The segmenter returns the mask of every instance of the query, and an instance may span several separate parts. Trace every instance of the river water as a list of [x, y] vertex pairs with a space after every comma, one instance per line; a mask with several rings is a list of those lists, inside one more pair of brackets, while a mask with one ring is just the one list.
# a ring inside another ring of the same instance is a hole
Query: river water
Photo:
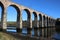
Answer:
[[[16, 32], [16, 27], [7, 27], [7, 30], [5, 31], [13, 33], [15, 32], [16, 34], [17, 30]], [[23, 28], [22, 30], [22, 34], [25, 35], [27, 35], [27, 28]], [[34, 36], [34, 30], [33, 28], [31, 34], [32, 32], [32, 36]], [[39, 30], [37, 30], [38, 32], [37, 31], [39, 37], [39, 34], [40, 36]], [[11, 28], [12, 28], [12, 29], [11, 30]]]

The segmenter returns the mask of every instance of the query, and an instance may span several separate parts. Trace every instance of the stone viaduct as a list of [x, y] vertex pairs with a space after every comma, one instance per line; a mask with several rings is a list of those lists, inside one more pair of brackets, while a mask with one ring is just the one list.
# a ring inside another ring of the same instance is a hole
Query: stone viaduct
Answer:
[[[25, 10], [27, 13], [28, 16], [27, 16], [27, 22], [29, 23], [27, 25], [28, 25], [27, 30], [28, 30], [28, 34], [31, 34], [31, 30], [33, 28], [35, 29], [35, 31], [38, 29], [40, 30], [40, 28], [46, 28], [46, 29], [43, 29], [41, 30], [42, 32], [41, 34], [42, 34], [43, 37], [45, 34], [44, 33], [45, 33], [45, 30], [46, 30], [47, 33], [49, 27], [52, 27], [53, 28], [55, 25], [54, 23], [55, 23], [55, 19], [42, 13], [42, 12], [39, 12], [21, 5], [19, 5], [8, 0], [0, 0], [0, 5], [2, 9], [2, 16], [1, 16], [1, 27], [0, 27], [0, 30], [6, 31], [7, 28], [7, 17], [6, 16], [7, 16], [7, 12], [6, 11], [8, 7], [10, 6], [14, 7], [16, 10], [17, 11], [17, 22], [16, 23], [17, 23], [16, 29], [18, 33], [21, 33], [23, 27], [22, 27], [22, 16], [21, 15], [22, 15], [22, 11]], [[34, 23], [35, 24], [34, 27], [32, 26], [32, 18], [31, 18], [32, 13], [34, 14]], [[35, 32], [35, 35], [37, 35], [37, 32]], [[38, 16], [39, 16], [39, 21], [38, 21]], [[48, 33], [47, 34], [48, 34]]]

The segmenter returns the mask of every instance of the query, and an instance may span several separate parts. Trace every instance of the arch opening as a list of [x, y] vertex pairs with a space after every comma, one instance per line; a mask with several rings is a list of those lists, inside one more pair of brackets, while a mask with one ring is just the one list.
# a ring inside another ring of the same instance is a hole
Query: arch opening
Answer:
[[42, 16], [43, 15], [39, 14], [39, 36], [42, 36]]
[[29, 27], [29, 23], [30, 17], [30, 13], [28, 9], [24, 9], [22, 12], [22, 26], [23, 28], [22, 33], [27, 34], [28, 32], [28, 30], [27, 30]]
[[50, 18], [49, 16], [48, 22], [48, 26], [50, 29]]
[[43, 18], [43, 22], [44, 28], [44, 37], [46, 37], [46, 28], [45, 24], [46, 18], [44, 14]]
[[45, 16], [43, 16], [43, 24], [45, 28]]
[[40, 19], [38, 14], [38, 21], [37, 19], [38, 25], [37, 23], [39, 29], [39, 21]]
[[28, 27], [29, 24], [28, 24], [30, 16], [30, 13], [28, 9], [24, 9], [22, 12], [22, 25], [23, 23], [25, 24], [21, 26], [23, 26], [24, 29], [24, 27]]
[[[7, 9], [7, 31], [10, 31], [17, 32], [16, 27], [17, 29], [17, 21], [21, 20], [19, 19], [20, 17], [20, 12], [19, 8], [15, 5], [10, 5]], [[19, 17], [18, 18], [18, 16], [19, 16]]]
[[37, 20], [37, 16], [36, 12], [33, 12], [32, 15], [32, 26], [33, 28], [36, 27], [36, 23], [35, 23]]
[[48, 16], [47, 18], [47, 28], [48, 26]]
[[43, 15], [39, 14], [39, 27], [42, 27], [42, 16]]

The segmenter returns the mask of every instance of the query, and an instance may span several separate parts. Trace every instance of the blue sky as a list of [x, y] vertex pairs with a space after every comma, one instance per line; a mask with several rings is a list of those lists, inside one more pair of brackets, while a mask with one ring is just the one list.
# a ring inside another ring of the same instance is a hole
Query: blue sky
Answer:
[[[59, 18], [60, 17], [60, 0], [11, 0], [13, 2], [17, 3], [17, 4], [20, 4], [27, 7], [39, 11], [39, 12], [43, 12], [44, 14], [47, 14], [48, 16], [52, 16], [53, 18]], [[8, 7], [8, 9], [7, 9], [7, 14], [8, 16], [7, 16], [7, 19], [8, 21], [15, 21], [16, 20], [16, 16], [17, 16], [16, 10], [13, 7]], [[22, 13], [24, 13], [24, 14], [22, 14], [23, 15], [23, 20], [27, 20], [27, 18], [26, 18], [27, 16], [26, 16], [27, 15], [26, 12], [23, 11]], [[32, 19], [33, 19], [33, 16]], [[0, 13], [1, 14], [1, 12]], [[12, 18], [12, 17], [14, 17]], [[1, 9], [1, 8], [0, 9]], [[13, 10], [12, 9], [13, 9]], [[0, 11], [1, 11], [1, 10]], [[11, 16], [12, 15], [12, 16]], [[25, 17], [25, 18], [24, 18]]]

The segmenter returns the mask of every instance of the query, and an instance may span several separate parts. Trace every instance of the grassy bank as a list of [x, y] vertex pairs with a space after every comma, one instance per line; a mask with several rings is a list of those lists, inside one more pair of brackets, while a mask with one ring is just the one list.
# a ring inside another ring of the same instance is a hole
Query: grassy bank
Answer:
[[17, 40], [19, 39], [12, 37], [14, 36], [9, 35], [6, 33], [0, 32], [0, 40]]

